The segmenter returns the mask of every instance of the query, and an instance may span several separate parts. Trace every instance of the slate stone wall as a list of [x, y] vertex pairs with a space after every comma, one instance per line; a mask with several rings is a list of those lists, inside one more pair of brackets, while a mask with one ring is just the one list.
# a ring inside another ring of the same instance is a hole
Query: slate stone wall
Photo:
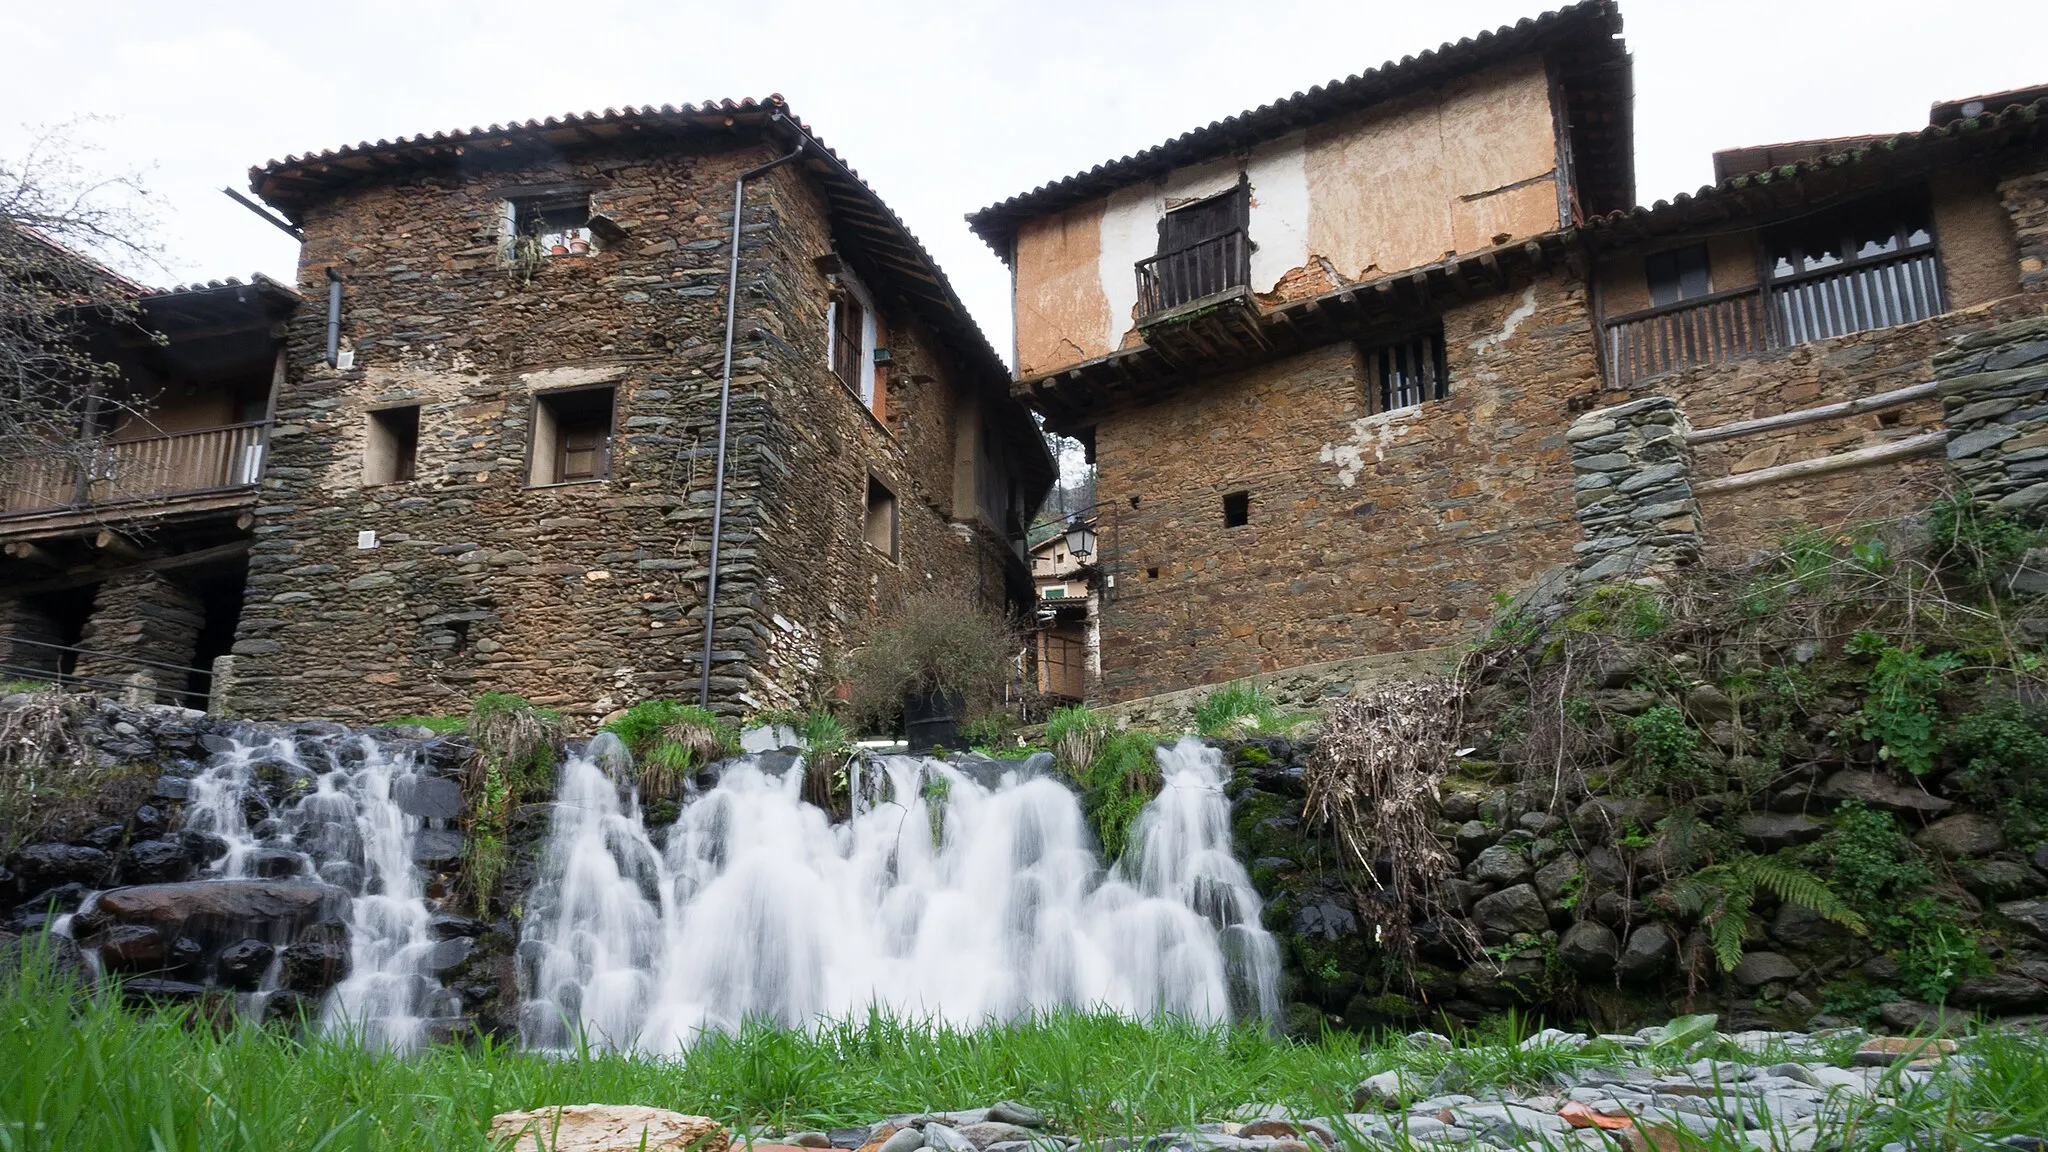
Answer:
[[1587, 539], [1573, 546], [1582, 579], [1592, 582], [1633, 572], [1668, 570], [1697, 559], [1700, 542], [1699, 506], [1692, 489], [1693, 457], [1684, 437], [1691, 427], [1676, 402], [1667, 397], [1649, 397], [1588, 413], [1575, 421], [1566, 435], [1573, 452], [1574, 502]]
[[[1103, 695], [1116, 701], [1365, 653], [1424, 648], [1458, 637], [1491, 612], [1494, 591], [1514, 588], [1568, 558], [1574, 540], [1566, 412], [1575, 402], [1589, 407], [1599, 388], [1587, 295], [1579, 282], [1555, 275], [1520, 288], [1450, 306], [1443, 319], [1450, 383], [1449, 398], [1379, 416], [1366, 412], [1360, 352], [1349, 344], [1332, 345], [1268, 364], [1185, 383], [1167, 401], [1107, 413], [1096, 423], [1097, 491], [1104, 506], [1102, 538], [1117, 580], [1102, 609]], [[1249, 523], [1226, 528], [1222, 498], [1236, 490], [1249, 493]]]
[[[617, 151], [360, 186], [308, 207], [299, 289], [321, 300], [329, 267], [345, 275], [342, 335], [354, 366], [339, 371], [324, 364], [324, 309], [309, 306], [294, 320], [239, 631], [231, 707], [242, 717], [319, 716], [355, 721], [462, 710], [478, 691], [507, 690], [586, 719], [655, 695], [695, 696], [701, 643], [733, 175], [776, 154], [767, 144], [718, 149], [669, 143], [642, 153]], [[751, 184], [744, 226], [713, 690], [720, 707], [734, 712], [786, 703], [808, 692], [825, 656], [862, 638], [874, 604], [916, 586], [986, 584], [990, 546], [950, 524], [954, 391], [1003, 384], [962, 378], [873, 277], [907, 380], [888, 379], [892, 420], [879, 424], [827, 369], [823, 326], [829, 286], [812, 261], [832, 248], [820, 201], [795, 165]], [[524, 284], [500, 254], [500, 205], [508, 189], [575, 182], [593, 188], [591, 203], [627, 232], [589, 257], [551, 258]], [[611, 478], [588, 483], [528, 488], [526, 466], [537, 392], [594, 384], [617, 389]], [[421, 405], [416, 480], [366, 487], [361, 464], [372, 409]], [[892, 476], [902, 497], [903, 563], [869, 563], [859, 553], [867, 468]]]
[[111, 577], [99, 589], [78, 646], [82, 650], [74, 670], [77, 676], [123, 683], [121, 690], [103, 684], [102, 691], [117, 694], [131, 704], [183, 702], [186, 674], [157, 665], [189, 665], [206, 615], [199, 596], [155, 571], [141, 570]]
[[2040, 521], [2048, 512], [2048, 317], [2014, 323], [1963, 338], [1935, 361], [1948, 435], [1946, 456], [1958, 479], [1981, 502], [2000, 511]]

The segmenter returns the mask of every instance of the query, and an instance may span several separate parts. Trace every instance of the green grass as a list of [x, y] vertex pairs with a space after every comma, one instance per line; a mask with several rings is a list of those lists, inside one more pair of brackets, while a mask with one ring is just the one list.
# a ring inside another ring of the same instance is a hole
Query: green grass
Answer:
[[1193, 717], [1196, 728], [1203, 736], [1214, 738], [1238, 734], [1242, 731], [1273, 731], [1281, 726], [1282, 715], [1277, 703], [1261, 689], [1247, 682], [1234, 682], [1207, 695], [1195, 708]]
[[[1299, 1044], [1255, 1030], [1137, 1023], [1100, 1015], [1060, 1014], [970, 1031], [876, 1015], [803, 1033], [765, 1027], [707, 1041], [682, 1060], [663, 1061], [588, 1053], [550, 1058], [487, 1043], [400, 1056], [362, 1050], [345, 1040], [202, 1022], [189, 1010], [123, 1011], [108, 996], [87, 996], [32, 955], [19, 974], [0, 977], [0, 1152], [89, 1149], [231, 1152], [394, 1149], [485, 1150], [487, 1122], [497, 1112], [568, 1103], [646, 1104], [779, 1131], [870, 1123], [891, 1112], [983, 1106], [1006, 1097], [1042, 1109], [1058, 1129], [1085, 1137], [1148, 1134], [1189, 1123], [1220, 1119], [1244, 1104], [1278, 1104], [1304, 1115], [1337, 1116], [1350, 1110], [1349, 1090], [1367, 1075], [1401, 1066], [1420, 1084], [1453, 1072], [1467, 1090], [1508, 1085], [1535, 1092], [1560, 1070], [1632, 1060], [1619, 1051], [1516, 1046], [1527, 1024], [1510, 1016], [1442, 1052], [1340, 1036]], [[1998, 1135], [2042, 1130], [2048, 1115], [2048, 1039], [2002, 1035], [1973, 1040], [1974, 1076], [1844, 1120], [1845, 1148], [1873, 1150], [1913, 1129]], [[1668, 1065], [1709, 1053], [1698, 1047], [1639, 1056]]]
[[30, 679], [0, 679], [0, 696], [48, 691], [54, 686], [50, 682]]

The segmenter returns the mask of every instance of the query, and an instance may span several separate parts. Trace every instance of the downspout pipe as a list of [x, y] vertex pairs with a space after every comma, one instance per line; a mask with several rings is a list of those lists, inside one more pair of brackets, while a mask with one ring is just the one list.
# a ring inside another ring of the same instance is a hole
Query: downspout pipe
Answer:
[[[796, 148], [787, 154], [742, 173], [735, 179], [728, 279], [714, 479], [714, 505], [705, 602], [698, 706], [710, 707], [710, 685], [715, 633], [716, 606], [720, 571], [727, 451], [745, 189], [747, 182], [804, 155], [808, 143], [801, 138]], [[778, 113], [772, 123], [781, 123], [784, 118]]]
[[330, 266], [326, 271], [328, 286], [326, 340], [326, 363], [331, 369], [339, 366], [339, 341], [342, 295], [342, 278], [338, 269]]

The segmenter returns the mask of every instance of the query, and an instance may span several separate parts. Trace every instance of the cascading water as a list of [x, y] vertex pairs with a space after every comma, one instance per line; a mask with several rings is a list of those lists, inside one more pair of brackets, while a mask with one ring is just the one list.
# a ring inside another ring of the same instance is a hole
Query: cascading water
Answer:
[[1160, 753], [1166, 785], [1138, 820], [1129, 870], [1100, 867], [1075, 794], [1053, 779], [1014, 769], [990, 785], [941, 760], [889, 757], [877, 761], [876, 799], [840, 825], [802, 799], [802, 770], [772, 773], [753, 757], [726, 764], [715, 786], [688, 801], [658, 851], [625, 781], [630, 762], [615, 741], [602, 737], [564, 767], [542, 879], [531, 897], [520, 953], [524, 1038], [535, 1046], [565, 1048], [578, 1036], [597, 1046], [674, 1053], [705, 1029], [732, 1030], [750, 1017], [793, 1025], [880, 1008], [967, 1025], [1063, 1006], [1214, 1022], [1273, 1014], [1278, 948], [1258, 923], [1259, 900], [1230, 851], [1220, 756], [1190, 739]]
[[[401, 793], [427, 785], [414, 744], [360, 735], [270, 736], [255, 739], [231, 738], [190, 782], [182, 833], [211, 843], [201, 881], [262, 881], [331, 886], [347, 896], [347, 975], [329, 992], [322, 1015], [326, 1027], [359, 1033], [369, 1044], [408, 1046], [420, 1041], [426, 1020], [457, 1016], [460, 1005], [433, 977], [428, 962], [434, 949], [423, 875], [413, 856], [426, 821], [405, 811]], [[268, 965], [254, 989], [239, 996], [241, 1011], [259, 1018], [278, 985], [290, 928], [282, 922], [251, 922], [214, 927], [213, 932], [249, 936], [273, 947]]]

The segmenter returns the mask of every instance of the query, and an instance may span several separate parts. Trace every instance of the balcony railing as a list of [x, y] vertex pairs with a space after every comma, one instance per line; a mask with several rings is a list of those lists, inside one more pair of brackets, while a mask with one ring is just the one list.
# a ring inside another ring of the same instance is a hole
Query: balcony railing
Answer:
[[1175, 250], [1135, 262], [1141, 316], [1151, 316], [1189, 304], [1233, 287], [1248, 284], [1250, 245], [1244, 229], [1236, 229]]
[[268, 422], [255, 422], [135, 439], [93, 441], [81, 446], [79, 450], [0, 466], [0, 516], [17, 516], [70, 508], [138, 502], [254, 486], [260, 477], [267, 443]]
[[1625, 387], [1641, 379], [1688, 366], [1719, 362], [1842, 335], [1905, 324], [1937, 315], [1945, 309], [1936, 254], [1929, 249], [1842, 269], [1825, 269], [1776, 280], [1767, 286], [1744, 287], [1602, 320], [1610, 386]]

